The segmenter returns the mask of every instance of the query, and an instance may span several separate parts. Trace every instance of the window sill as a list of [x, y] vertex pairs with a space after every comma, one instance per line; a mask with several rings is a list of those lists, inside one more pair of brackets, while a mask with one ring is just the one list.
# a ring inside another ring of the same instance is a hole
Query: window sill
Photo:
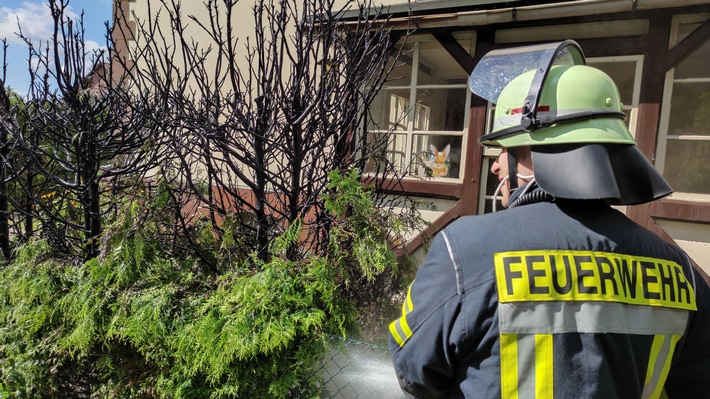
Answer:
[[416, 195], [440, 198], [449, 199], [460, 199], [463, 191], [463, 184], [459, 181], [436, 181], [430, 180], [408, 179], [394, 180], [396, 179], [386, 179], [376, 182], [374, 177], [364, 177], [362, 181], [366, 184], [373, 184], [381, 190], [394, 192], [405, 193], [409, 195]]
[[650, 211], [650, 215], [655, 218], [700, 223], [710, 223], [710, 202], [706, 198], [700, 199], [681, 198], [673, 196], [656, 201], [651, 204]]

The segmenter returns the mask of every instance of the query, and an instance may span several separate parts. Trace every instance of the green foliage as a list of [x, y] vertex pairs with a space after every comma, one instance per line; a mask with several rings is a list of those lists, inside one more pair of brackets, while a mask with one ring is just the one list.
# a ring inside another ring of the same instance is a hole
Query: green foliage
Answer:
[[[21, 247], [15, 260], [0, 271], [0, 396], [14, 398], [85, 397], [106, 398], [318, 398], [320, 383], [318, 375], [332, 335], [344, 336], [349, 325], [359, 322], [356, 311], [363, 308], [352, 290], [375, 286], [381, 276], [394, 276], [396, 255], [389, 247], [389, 233], [382, 224], [382, 216], [358, 181], [357, 174], [335, 175], [326, 201], [333, 216], [330, 248], [322, 256], [312, 255], [296, 261], [288, 253], [301, 239], [302, 221], [293, 222], [272, 245], [268, 262], [255, 256], [235, 258], [220, 276], [204, 272], [197, 259], [169, 254], [157, 238], [165, 227], [158, 219], [160, 212], [140, 201], [126, 205], [102, 238], [101, 255], [86, 262], [52, 258], [50, 245], [38, 239]], [[204, 224], [204, 245], [210, 249], [240, 245], [229, 233], [221, 243]]]
[[330, 261], [339, 264], [343, 273], [343, 282], [348, 300], [358, 311], [358, 315], [349, 332], [369, 341], [386, 340], [386, 326], [393, 317], [393, 309], [398, 308], [399, 304], [392, 303], [391, 299], [404, 290], [409, 272], [413, 269], [414, 263], [405, 253], [399, 255], [394, 251], [404, 243], [406, 233], [412, 229], [423, 228], [421, 220], [417, 214], [411, 215], [394, 211], [387, 207], [376, 206], [373, 200], [373, 194], [362, 185], [359, 174], [354, 169], [342, 174], [332, 171], [329, 175], [329, 192], [324, 196], [326, 208], [334, 215], [333, 226], [330, 232]]
[[53, 392], [47, 381], [51, 380], [52, 358], [43, 349], [50, 344], [46, 341], [55, 331], [50, 326], [57, 323], [57, 316], [54, 311], [53, 303], [60, 297], [60, 284], [61, 274], [59, 265], [51, 260], [42, 260], [48, 253], [49, 248], [43, 241], [22, 247], [15, 263], [16, 267], [9, 267], [2, 270], [0, 274], [0, 326], [0, 365], [3, 377], [2, 386], [11, 397], [27, 397], [34, 387], [47, 392]]
[[335, 223], [336, 228], [331, 231], [330, 241], [331, 251], [341, 256], [338, 261], [357, 265], [369, 281], [396, 263], [396, 257], [390, 243], [383, 212], [375, 207], [371, 196], [359, 181], [360, 177], [354, 168], [342, 176], [336, 170], [329, 174], [329, 193], [325, 195], [325, 208], [338, 218]]

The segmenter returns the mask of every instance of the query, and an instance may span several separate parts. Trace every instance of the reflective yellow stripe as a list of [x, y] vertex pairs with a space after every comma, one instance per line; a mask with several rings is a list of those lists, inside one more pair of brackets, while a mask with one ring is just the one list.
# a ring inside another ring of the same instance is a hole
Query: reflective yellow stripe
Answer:
[[412, 336], [412, 332], [407, 322], [406, 317], [403, 317], [399, 320], [402, 331], [405, 335], [405, 340], [410, 338]]
[[648, 384], [653, 376], [653, 372], [656, 365], [658, 356], [662, 345], [666, 337], [662, 335], [656, 335], [653, 340], [650, 353], [649, 360], [647, 367], [646, 378], [644, 384]]
[[501, 387], [501, 399], [533, 398], [538, 399], [554, 399], [553, 383], [554, 375], [553, 343], [553, 334], [522, 335], [514, 334], [500, 334]]
[[391, 334], [400, 347], [402, 347], [406, 341], [413, 335], [412, 331], [407, 322], [406, 316], [402, 316], [402, 317], [389, 324], [389, 329]]
[[553, 335], [549, 334], [536, 334], [535, 339], [535, 399], [553, 399], [553, 375], [554, 371], [553, 348]]
[[518, 338], [518, 334], [500, 334], [500, 350], [501, 372], [501, 399], [518, 399], [518, 347], [517, 342]]
[[392, 336], [401, 348], [404, 344], [404, 340], [397, 330], [396, 326], [399, 320], [397, 320], [389, 324], [389, 330]]
[[411, 298], [411, 283], [409, 287], [409, 289], [408, 287], [406, 298], [402, 305], [402, 317], [406, 316], [406, 315], [412, 311], [414, 307], [413, 302]]
[[676, 344], [680, 339], [682, 335], [655, 335], [652, 344], [642, 396], [642, 399], [657, 399], [662, 397], [663, 390], [669, 371], [671, 362]]
[[411, 284], [407, 292], [407, 296], [402, 306], [402, 316], [398, 319], [391, 323], [390, 322], [389, 329], [391, 334], [400, 347], [402, 347], [406, 341], [413, 335], [412, 331], [407, 321], [406, 316], [415, 309], [411, 297]]
[[407, 292], [406, 300], [405, 302], [407, 305], [407, 313], [411, 312], [414, 308], [414, 305], [411, 296], [411, 283], [410, 286]]

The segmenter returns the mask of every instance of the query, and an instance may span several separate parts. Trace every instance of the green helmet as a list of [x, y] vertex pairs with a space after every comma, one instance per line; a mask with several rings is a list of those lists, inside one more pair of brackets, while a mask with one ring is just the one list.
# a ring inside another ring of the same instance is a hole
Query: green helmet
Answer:
[[481, 144], [509, 147], [580, 143], [597, 143], [636, 144], [625, 123], [619, 92], [612, 80], [600, 70], [584, 65], [556, 65], [551, 67], [541, 91], [536, 118], [537, 125], [525, 128], [522, 113], [526, 96], [527, 96], [536, 71], [529, 71], [513, 79], [500, 94], [496, 107], [492, 132], [481, 137]]
[[[509, 148], [531, 146], [535, 180], [542, 189], [556, 198], [575, 199], [602, 199], [613, 205], [628, 205], [647, 202], [672, 193], [670, 187], [639, 150], [625, 123], [619, 93], [612, 79], [600, 70], [585, 65], [585, 59], [581, 49], [574, 41], [568, 40], [563, 42], [495, 50], [483, 57], [469, 78], [469, 87], [474, 93], [496, 105], [492, 131], [480, 137], [480, 144]], [[510, 170], [510, 182], [516, 181], [514, 165]], [[512, 157], [509, 161], [513, 166], [515, 161]]]

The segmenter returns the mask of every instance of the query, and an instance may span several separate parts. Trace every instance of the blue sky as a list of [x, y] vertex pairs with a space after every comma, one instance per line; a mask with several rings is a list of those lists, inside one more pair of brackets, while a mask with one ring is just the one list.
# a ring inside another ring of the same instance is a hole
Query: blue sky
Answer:
[[[27, 45], [16, 36], [18, 29], [18, 20], [25, 35], [31, 37], [34, 44], [48, 39], [52, 29], [52, 21], [48, 6], [48, 0], [1, 0], [0, 5], [0, 40], [5, 39], [9, 45], [7, 57], [8, 70], [5, 83], [22, 95], [26, 94], [29, 86], [28, 64], [27, 60], [28, 56]], [[110, 20], [112, 15], [112, 0], [69, 0], [70, 11], [76, 19], [84, 11], [85, 40], [89, 49], [105, 47], [105, 29], [104, 22]], [[2, 62], [2, 53], [0, 48], [0, 63]], [[0, 73], [3, 69], [0, 64]]]

